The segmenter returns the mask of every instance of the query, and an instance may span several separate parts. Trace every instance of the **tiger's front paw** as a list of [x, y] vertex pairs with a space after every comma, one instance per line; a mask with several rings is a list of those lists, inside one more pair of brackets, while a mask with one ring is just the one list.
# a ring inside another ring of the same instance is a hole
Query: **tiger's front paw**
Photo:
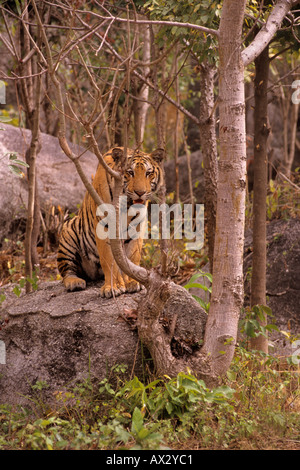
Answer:
[[140, 283], [134, 280], [129, 280], [126, 284], [126, 291], [130, 293], [139, 292], [143, 287]]
[[65, 288], [69, 291], [80, 290], [84, 290], [86, 287], [86, 281], [78, 277], [74, 276], [68, 276], [64, 278], [63, 281]]
[[124, 285], [116, 284], [112, 286], [109, 284], [103, 284], [105, 285], [100, 288], [100, 296], [104, 298], [110, 298], [114, 296], [118, 296], [126, 292], [125, 286]]

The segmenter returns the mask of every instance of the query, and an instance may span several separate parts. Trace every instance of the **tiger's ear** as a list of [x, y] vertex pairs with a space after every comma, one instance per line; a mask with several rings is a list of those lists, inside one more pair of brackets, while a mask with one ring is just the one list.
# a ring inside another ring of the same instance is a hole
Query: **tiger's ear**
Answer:
[[165, 153], [166, 153], [164, 149], [160, 148], [159, 148], [155, 150], [149, 155], [158, 163], [161, 163], [162, 161], [165, 157]]
[[116, 147], [112, 149], [112, 157], [115, 162], [119, 162], [121, 159], [123, 155], [123, 148], [121, 147]]

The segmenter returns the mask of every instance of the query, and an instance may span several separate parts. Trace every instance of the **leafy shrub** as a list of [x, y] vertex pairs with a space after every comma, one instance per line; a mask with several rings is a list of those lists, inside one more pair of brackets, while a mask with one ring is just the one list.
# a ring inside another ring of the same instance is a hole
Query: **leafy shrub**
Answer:
[[[213, 390], [208, 389], [203, 382], [186, 371], [171, 379], [167, 377], [143, 383], [136, 377], [129, 381], [124, 380], [124, 366], [118, 366], [112, 373], [114, 387], [107, 378], [100, 382], [90, 377], [69, 391], [57, 393], [57, 407], [41, 406], [32, 409], [14, 408], [0, 404], [0, 449], [66, 450], [71, 449], [161, 449], [181, 447], [186, 449], [199, 448], [221, 449], [232, 448], [296, 448], [300, 432], [300, 421], [299, 416], [300, 398], [299, 375], [295, 374], [297, 367], [281, 366], [278, 359], [238, 347], [231, 366], [221, 385]], [[39, 383], [37, 392], [47, 384]]]

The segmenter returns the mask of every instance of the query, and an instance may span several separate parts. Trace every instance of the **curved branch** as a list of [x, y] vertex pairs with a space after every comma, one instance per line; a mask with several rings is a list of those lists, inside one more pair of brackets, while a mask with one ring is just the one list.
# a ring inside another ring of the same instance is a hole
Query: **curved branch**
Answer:
[[[190, 23], [184, 23], [175, 21], [153, 20], [143, 20], [129, 19], [128, 21], [131, 23], [144, 24], [148, 24], [166, 26], [175, 27], [173, 26], [197, 30], [202, 32], [206, 34], [211, 34], [217, 37], [219, 36], [219, 31], [214, 29], [205, 27], [203, 26]], [[120, 22], [127, 22], [127, 19], [123, 18], [114, 17], [114, 20]], [[98, 16], [102, 19], [108, 19], [108, 18], [100, 15], [96, 15]]]
[[[105, 9], [110, 16], [101, 15], [93, 11], [88, 10], [84, 10], [72, 9], [66, 5], [60, 4], [59, 6], [64, 9], [70, 12], [74, 13], [82, 13], [91, 15], [102, 20], [114, 21], [126, 23], [145, 24], [168, 26], [174, 27], [174, 26], [197, 30], [206, 34], [211, 34], [217, 37], [219, 36], [219, 31], [214, 29], [199, 25], [186, 22], [184, 23], [176, 21], [152, 20], [144, 20], [121, 18], [112, 15]], [[44, 3], [46, 3], [53, 6], [57, 7], [58, 6], [48, 1]]]
[[284, 18], [289, 11], [296, 2], [293, 0], [280, 0], [274, 7], [269, 16], [266, 23], [259, 32], [251, 43], [247, 48], [243, 50], [242, 55], [242, 59], [245, 66], [249, 65], [262, 52], [269, 43], [279, 28]]
[[[63, 97], [62, 95], [61, 84], [56, 74], [58, 63], [54, 64], [49, 43], [36, 5], [35, 0], [32, 0], [33, 6], [39, 27], [40, 27], [42, 36], [46, 49], [46, 54], [49, 65], [48, 70], [56, 91], [56, 96], [58, 103], [57, 107], [59, 111], [60, 128], [59, 135], [59, 142], [63, 151], [73, 161], [86, 188], [98, 206], [102, 202], [96, 192], [83, 175], [78, 159], [71, 150], [66, 138], [66, 128]], [[100, 163], [116, 180], [121, 178], [120, 174], [109, 167], [104, 160], [96, 144], [93, 149], [96, 150], [96, 155]], [[95, 144], [95, 139], [91, 142]], [[94, 137], [92, 132], [91, 138]]]

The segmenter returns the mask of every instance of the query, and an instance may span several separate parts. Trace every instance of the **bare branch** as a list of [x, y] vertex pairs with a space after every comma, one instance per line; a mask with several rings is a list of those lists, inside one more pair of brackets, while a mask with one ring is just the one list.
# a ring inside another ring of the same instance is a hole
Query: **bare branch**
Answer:
[[[13, 50], [12, 56], [13, 55], [18, 61], [19, 59], [19, 55], [14, 43], [11, 32], [11, 29], [8, 24], [6, 16], [4, 12], [4, 9], [1, 8], [2, 12], [2, 14], [5, 24], [6, 30], [10, 40], [10, 44]], [[6, 38], [1, 37], [1, 38], [6, 46], [10, 51], [10, 49], [9, 45], [5, 39]]]
[[[87, 179], [84, 174], [78, 159], [73, 153], [66, 139], [66, 128], [64, 108], [64, 104], [62, 95], [61, 84], [57, 77], [56, 70], [58, 66], [58, 62], [54, 65], [49, 43], [37, 8], [35, 0], [32, 0], [32, 2], [38, 24], [41, 29], [42, 36], [46, 49], [47, 57], [49, 64], [49, 73], [54, 84], [55, 85], [56, 95], [58, 103], [60, 126], [59, 136], [58, 137], [61, 147], [67, 156], [73, 161], [82, 180], [86, 188], [96, 203], [98, 205], [102, 203], [99, 196]], [[109, 167], [104, 160], [99, 150], [97, 145], [93, 145], [93, 149], [100, 163], [112, 177], [118, 180], [121, 178], [120, 174]], [[94, 143], [96, 144], [96, 139]]]
[[48, 72], [44, 68], [41, 72], [33, 73], [32, 73], [29, 75], [25, 75], [19, 76], [12, 71], [11, 72], [13, 76], [9, 76], [0, 70], [0, 78], [6, 80], [24, 80], [35, 77], [38, 77]]
[[6, 39], [1, 33], [0, 35], [0, 39], [3, 43], [7, 49], [8, 51], [12, 56], [17, 58], [17, 54], [15, 49], [12, 48], [12, 47]]
[[283, 20], [286, 15], [290, 10], [295, 3], [295, 1], [291, 0], [279, 0], [277, 4], [275, 5], [268, 18], [266, 23], [259, 32], [251, 43], [247, 48], [243, 50], [242, 55], [242, 59], [245, 66], [249, 65], [265, 48], [269, 43], [279, 28]]
[[[176, 107], [187, 117], [197, 124], [199, 124], [199, 119], [191, 113], [179, 103], [177, 102], [162, 90], [158, 88], [155, 84], [152, 83], [150, 79], [142, 75], [142, 74], [135, 70], [133, 70], [133, 74], [142, 81], [153, 90], [157, 92], [168, 101]], [[122, 64], [124, 60], [120, 54], [107, 42], [106, 41], [106, 45], [109, 49], [115, 56], [117, 59], [122, 61]]]
[[[135, 76], [151, 89], [160, 94], [164, 98], [172, 104], [189, 119], [199, 125], [199, 120], [196, 116], [191, 113], [183, 106], [170, 97], [166, 92], [158, 88], [153, 84], [149, 78], [144, 76], [136, 70], [134, 68], [131, 73]], [[119, 68], [127, 62], [136, 52], [138, 48], [131, 53], [130, 57], [123, 58], [105, 38], [97, 31], [93, 31], [96, 37], [98, 37], [100, 41], [104, 43], [108, 49], [120, 63]], [[82, 12], [79, 10], [72, 10], [76, 12], [76, 17], [84, 27], [90, 30], [92, 29], [90, 25], [84, 21], [78, 13]], [[61, 5], [61, 7], [69, 11], [71, 11], [71, 9], [65, 6], [66, 5]], [[163, 56], [158, 58], [154, 63], [158, 63], [164, 56], [164, 53]], [[136, 65], [146, 65], [144, 64], [139, 64], [139, 62], [135, 62]], [[48, 4], [53, 5], [51, 2], [45, 2]], [[147, 24], [152, 24], [148, 20]]]
[[[219, 36], [219, 31], [214, 29], [186, 22], [184, 23], [175, 21], [153, 20], [149, 20], [131, 19], [116, 17], [110, 14], [107, 16], [100, 15], [93, 11], [88, 10], [84, 10], [72, 9], [64, 5], [60, 4], [61, 7], [66, 10], [72, 12], [88, 14], [102, 20], [117, 21], [115, 22], [127, 23], [127, 21], [131, 23], [142, 24], [148, 24], [166, 26], [175, 27], [173, 26], [179, 27], [197, 30], [206, 34], [211, 34], [217, 37]], [[44, 2], [50, 5], [57, 7], [57, 6], [50, 2]], [[108, 10], [105, 11], [109, 14]]]
[[[213, 29], [198, 25], [189, 23], [185, 23], [174, 21], [152, 20], [129, 20], [129, 22], [141, 24], [147, 24], [158, 25], [174, 27], [174, 26], [197, 30], [207, 34], [211, 34], [217, 37], [219, 36], [219, 34], [218, 30]], [[120, 18], [115, 17], [115, 20], [121, 22], [127, 21], [127, 20]]]

